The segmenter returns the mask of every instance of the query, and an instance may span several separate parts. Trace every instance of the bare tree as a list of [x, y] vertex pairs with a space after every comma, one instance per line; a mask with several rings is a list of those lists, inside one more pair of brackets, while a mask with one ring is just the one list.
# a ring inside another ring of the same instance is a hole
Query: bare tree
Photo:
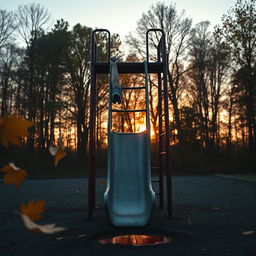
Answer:
[[[15, 16], [19, 25], [17, 29], [18, 33], [22, 38], [27, 45], [28, 55], [28, 68], [29, 78], [27, 86], [27, 96], [28, 114], [28, 118], [35, 121], [36, 113], [36, 98], [34, 94], [35, 92], [35, 62], [37, 57], [36, 54], [36, 45], [37, 39], [42, 32], [44, 27], [46, 27], [50, 19], [50, 15], [46, 9], [39, 4], [34, 3], [26, 5], [20, 5]], [[28, 147], [31, 152], [33, 152], [34, 144], [34, 132], [32, 129], [32, 135], [28, 141]]]
[[192, 37], [189, 55], [189, 64], [194, 68], [189, 71], [187, 79], [190, 85], [187, 88], [194, 99], [192, 105], [196, 105], [196, 109], [199, 119], [199, 123], [201, 154], [205, 153], [206, 159], [208, 160], [212, 158], [218, 147], [219, 139], [219, 115], [222, 101], [221, 96], [224, 91], [225, 82], [229, 74], [230, 60], [229, 48], [223, 40], [219, 29], [217, 27], [213, 35], [209, 30], [209, 21], [204, 21], [199, 23], [198, 23], [192, 31]]
[[47, 10], [39, 4], [33, 3], [31, 4], [25, 5], [21, 5], [19, 6], [16, 14], [16, 18], [18, 22], [19, 26], [18, 25], [17, 30], [19, 34], [27, 45], [28, 45], [37, 38], [38, 34], [43, 28], [48, 26], [49, 24], [50, 19], [50, 15]]
[[8, 12], [5, 10], [0, 10], [0, 49], [8, 42], [15, 29], [14, 16], [12, 12]]
[[[174, 4], [167, 5], [163, 3], [159, 2], [155, 5], [152, 5], [150, 10], [146, 13], [143, 13], [141, 19], [138, 21], [137, 26], [136, 35], [129, 34], [126, 39], [126, 42], [138, 53], [143, 57], [145, 57], [145, 35], [147, 30], [151, 28], [162, 28], [166, 35], [168, 66], [169, 97], [171, 101], [178, 135], [179, 143], [183, 145], [183, 140], [182, 129], [180, 121], [179, 99], [180, 81], [181, 77], [187, 71], [182, 64], [188, 45], [190, 37], [190, 32], [192, 20], [186, 17], [184, 11], [178, 13]], [[158, 33], [151, 33], [149, 36], [149, 42], [151, 49], [156, 49], [158, 43], [160, 38]], [[154, 54], [151, 58], [155, 59]]]
[[[256, 17], [256, 0], [237, 0], [235, 6], [229, 10], [228, 14], [222, 17], [222, 31], [232, 50], [232, 56], [236, 66], [235, 74], [236, 78], [236, 85], [240, 92], [239, 96], [241, 104], [246, 106], [246, 113], [248, 137], [248, 144], [251, 153], [256, 147], [256, 94], [255, 90], [256, 72]], [[254, 153], [252, 155], [254, 158]]]
[[1, 99], [1, 115], [4, 116], [10, 114], [11, 114], [11, 110], [13, 102], [12, 101], [12, 97], [13, 81], [11, 81], [13, 77], [13, 73], [14, 65], [16, 64], [17, 52], [17, 48], [13, 45], [9, 44], [11, 45], [6, 46], [2, 49], [0, 51], [0, 71]]
[[216, 27], [212, 37], [211, 44], [209, 51], [207, 66], [208, 79], [209, 87], [209, 95], [211, 119], [210, 122], [210, 141], [212, 147], [217, 145], [219, 139], [218, 136], [218, 131], [219, 127], [218, 123], [219, 117], [219, 111], [221, 100], [222, 93], [223, 95], [225, 82], [230, 74], [230, 49], [224, 40], [220, 30], [218, 27]]

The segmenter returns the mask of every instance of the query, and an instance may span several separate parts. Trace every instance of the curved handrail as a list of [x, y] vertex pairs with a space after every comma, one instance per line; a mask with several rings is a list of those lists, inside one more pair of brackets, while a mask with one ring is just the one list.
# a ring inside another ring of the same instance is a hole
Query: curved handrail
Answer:
[[148, 36], [150, 32], [161, 32], [162, 34], [162, 36], [159, 42], [160, 43], [162, 43], [162, 49], [165, 49], [165, 31], [164, 33], [163, 29], [157, 28], [151, 28], [153, 29], [148, 29], [146, 33], [146, 58], [148, 63], [149, 61], [149, 47]]
[[111, 35], [109, 31], [110, 30], [104, 29], [96, 29], [92, 31], [91, 38], [91, 59], [92, 61], [96, 61], [95, 46], [95, 34], [98, 33], [106, 32], [108, 35], [108, 52], [107, 50], [108, 58], [108, 62], [110, 62], [110, 41]]

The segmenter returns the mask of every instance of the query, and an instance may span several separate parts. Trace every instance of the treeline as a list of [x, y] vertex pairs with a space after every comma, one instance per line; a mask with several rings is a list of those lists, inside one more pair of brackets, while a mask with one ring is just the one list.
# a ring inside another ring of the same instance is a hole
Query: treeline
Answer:
[[[85, 154], [88, 137], [90, 68], [90, 36], [93, 29], [77, 23], [70, 31], [68, 22], [59, 19], [52, 30], [47, 32], [43, 30], [50, 24], [50, 16], [45, 8], [37, 4], [19, 6], [17, 13], [9, 13], [3, 10], [0, 13], [1, 17], [1, 32], [0, 36], [1, 48], [0, 66], [1, 84], [1, 116], [16, 114], [36, 122], [35, 130], [31, 130], [31, 135], [28, 139], [28, 146], [31, 152], [35, 150], [44, 151], [56, 142], [59, 136], [63, 136], [67, 148], [75, 149], [81, 154]], [[111, 41], [113, 54], [119, 50], [120, 42], [118, 35], [113, 35]], [[99, 38], [102, 43], [99, 47], [100, 56], [103, 60], [106, 53], [106, 40]], [[18, 47], [15, 43], [16, 36], [23, 40], [24, 47]]]
[[[247, 170], [254, 170], [255, 164], [254, 155], [256, 151], [256, 10], [254, 0], [243, 1], [239, 0], [222, 19], [222, 23], [211, 31], [209, 21], [203, 21], [193, 26], [192, 21], [184, 12], [178, 12], [174, 4], [157, 3], [149, 8], [138, 21], [137, 31], [126, 36], [126, 43], [130, 46], [131, 52], [126, 58], [120, 49], [121, 43], [119, 36], [114, 34], [111, 39], [111, 54], [129, 61], [139, 61], [145, 57], [145, 32], [151, 28], [162, 28], [166, 34], [168, 61], [168, 84], [170, 105], [171, 145], [175, 164], [174, 168], [178, 168], [185, 162], [189, 163], [183, 167], [189, 169], [193, 161], [195, 168], [205, 169], [217, 161], [220, 166], [224, 159], [247, 161]], [[48, 152], [48, 147], [57, 143], [58, 137], [62, 137], [66, 148], [77, 152], [82, 159], [86, 156], [88, 139], [90, 86], [90, 34], [93, 29], [79, 24], [70, 29], [68, 22], [60, 19], [51, 30], [46, 30], [51, 22], [51, 18], [47, 10], [39, 4], [20, 5], [15, 12], [0, 11], [0, 106], [1, 116], [16, 114], [34, 121], [37, 125], [30, 131], [31, 135], [26, 143], [29, 154]], [[106, 143], [106, 123], [108, 99], [108, 76], [98, 76], [97, 100], [97, 142], [99, 148]], [[152, 75], [150, 79], [150, 108], [154, 138], [157, 138], [157, 130], [158, 126], [156, 96], [157, 89]], [[125, 114], [118, 119], [121, 126], [116, 128], [121, 130], [138, 131], [144, 117]], [[143, 95], [124, 95], [123, 107], [133, 104], [135, 108], [143, 103]], [[98, 40], [98, 53], [101, 60], [106, 60], [107, 41], [103, 33]], [[120, 78], [121, 83], [131, 86], [135, 86], [141, 83], [141, 76], [135, 77], [125, 75]], [[151, 59], [155, 60], [154, 52], [160, 36], [152, 33], [149, 38], [151, 47]]]
[[[161, 28], [165, 31], [166, 37], [168, 61], [168, 79], [170, 106], [173, 119], [171, 123], [172, 133], [171, 139], [174, 165], [174, 169], [184, 166], [188, 171], [192, 165], [196, 168], [213, 171], [219, 169], [232, 168], [247, 171], [255, 171], [256, 122], [256, 49], [256, 6], [254, 0], [243, 1], [239, 0], [222, 18], [222, 24], [214, 27], [213, 31], [210, 30], [210, 24], [207, 20], [192, 26], [192, 19], [188, 18], [184, 12], [178, 12], [174, 4], [167, 5], [163, 3], [158, 3], [150, 8], [148, 12], [144, 13], [138, 23], [136, 34], [130, 34], [127, 38], [127, 43], [134, 49], [136, 53], [145, 56], [145, 43], [144, 39], [145, 31], [153, 27]], [[153, 49], [156, 45], [159, 37], [156, 33], [148, 39]]]

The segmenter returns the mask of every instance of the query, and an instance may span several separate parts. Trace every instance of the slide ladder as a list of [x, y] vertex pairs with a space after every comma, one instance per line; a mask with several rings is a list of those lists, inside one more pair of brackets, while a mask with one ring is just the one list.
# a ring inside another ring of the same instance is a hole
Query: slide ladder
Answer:
[[[114, 110], [110, 104], [109, 111], [111, 115], [114, 111], [133, 112], [144, 111], [147, 115], [147, 129], [144, 133], [128, 134], [116, 133], [110, 129], [112, 122], [110, 122], [108, 134], [109, 145], [113, 145], [108, 152], [109, 158], [108, 188], [105, 194], [105, 200], [111, 220], [117, 225], [142, 225], [146, 223], [151, 211], [150, 203], [153, 202], [153, 194], [149, 180], [150, 179], [149, 128], [149, 112], [147, 109], [137, 110]], [[159, 207], [164, 210], [164, 196], [166, 199], [166, 204], [168, 216], [173, 216], [171, 161], [170, 156], [170, 139], [168, 85], [167, 77], [168, 71], [168, 66], [165, 34], [163, 30], [158, 28], [153, 28], [146, 31], [146, 67], [144, 62], [118, 62], [118, 71], [119, 74], [140, 74], [145, 73], [147, 79], [147, 73], [155, 75], [156, 79], [154, 80], [158, 93], [153, 97], [154, 101], [157, 105], [157, 117], [158, 127], [155, 135], [157, 140], [158, 149], [157, 158], [154, 162], [152, 169], [156, 170], [159, 177], [152, 181], [159, 197]], [[90, 89], [90, 108], [88, 158], [89, 166], [88, 189], [88, 218], [93, 218], [93, 212], [96, 208], [96, 174], [97, 148], [97, 117], [98, 95], [98, 76], [102, 74], [114, 74], [111, 68], [117, 69], [117, 66], [111, 64], [111, 33], [106, 29], [94, 29], [91, 35], [91, 40]], [[136, 174], [138, 179], [134, 179], [126, 180], [128, 203], [132, 207], [125, 223], [125, 212], [128, 213], [125, 209], [121, 202], [117, 204], [125, 195], [121, 194], [117, 194], [114, 192], [122, 189], [118, 186], [123, 184], [123, 175], [128, 175], [129, 172], [129, 178]], [[131, 88], [119, 87], [118, 76], [112, 81], [113, 85], [111, 92], [110, 98], [113, 103], [120, 103], [122, 90], [128, 90], [145, 89], [145, 93], [148, 93], [146, 88], [135, 87]], [[103, 55], [99, 54], [99, 48], [102, 44], [102, 40], [105, 40], [106, 50]], [[147, 214], [140, 219], [141, 213], [147, 208]], [[113, 175], [114, 171], [120, 169], [119, 176]], [[156, 39], [154, 43], [155, 47], [151, 47], [150, 41]], [[122, 149], [126, 143], [129, 147]], [[104, 37], [96, 36], [104, 33]], [[145, 173], [144, 179], [139, 178]], [[141, 187], [139, 191], [136, 192], [137, 187]], [[128, 192], [129, 188], [134, 194]], [[127, 160], [126, 164], [120, 164]], [[143, 201], [144, 206], [139, 205]], [[118, 223], [118, 215], [121, 219]], [[140, 156], [138, 159], [134, 156]], [[128, 158], [124, 157], [128, 154]], [[166, 179], [162, 178], [166, 175]], [[139, 193], [143, 190], [143, 194]]]
[[[152, 189], [151, 182], [150, 126], [148, 90], [148, 73], [147, 62], [145, 59], [144, 63], [145, 83], [145, 87], [121, 87], [122, 90], [130, 90], [145, 89], [145, 97], [146, 109], [140, 109], [128, 110], [130, 109], [116, 110], [112, 109], [112, 101], [120, 103], [121, 97], [118, 81], [117, 62], [111, 61], [110, 65], [109, 111], [108, 120], [108, 167], [107, 188], [104, 197], [105, 204], [108, 212], [109, 217], [113, 225], [118, 226], [145, 226], [148, 222], [150, 218], [155, 198], [155, 194]], [[146, 130], [139, 133], [123, 133], [112, 131], [112, 112], [146, 112]]]

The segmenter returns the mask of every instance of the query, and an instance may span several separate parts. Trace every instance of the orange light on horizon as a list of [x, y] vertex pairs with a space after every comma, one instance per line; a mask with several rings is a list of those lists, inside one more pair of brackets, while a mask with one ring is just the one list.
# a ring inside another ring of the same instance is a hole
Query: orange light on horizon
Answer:
[[[146, 131], [146, 124], [136, 124], [137, 127], [136, 132], [142, 132]], [[150, 135], [151, 139], [153, 137], [155, 137], [155, 133], [153, 129], [151, 129]]]
[[136, 124], [137, 128], [137, 132], [141, 132], [146, 131], [146, 125], [144, 124]]

